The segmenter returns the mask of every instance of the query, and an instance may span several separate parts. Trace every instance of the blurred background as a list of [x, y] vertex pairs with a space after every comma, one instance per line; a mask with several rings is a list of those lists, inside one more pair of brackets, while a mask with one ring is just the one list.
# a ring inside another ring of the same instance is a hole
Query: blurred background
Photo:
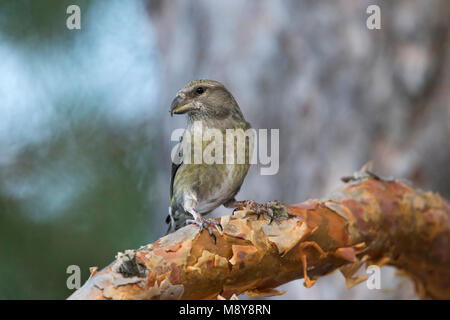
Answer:
[[[245, 115], [255, 128], [280, 128], [280, 167], [278, 175], [262, 176], [257, 165], [251, 169], [238, 197], [263, 202], [276, 199], [290, 204], [324, 196], [340, 184], [339, 178], [352, 173], [369, 160], [374, 161], [374, 171], [381, 175], [409, 179], [418, 187], [435, 191], [450, 199], [450, 1], [399, 1], [225, 0], [118, 1], [1, 0], [0, 5], [0, 299], [64, 299], [73, 292], [66, 287], [68, 265], [80, 265], [83, 284], [88, 277], [90, 266], [104, 267], [112, 261], [116, 252], [152, 242], [164, 234], [169, 195], [170, 152], [175, 143], [170, 140], [172, 130], [185, 127], [185, 117], [170, 118], [168, 108], [175, 93], [191, 79], [206, 78], [222, 81], [235, 96]], [[343, 277], [339, 272], [320, 279], [312, 289], [304, 289], [302, 279], [282, 286], [288, 292], [279, 299], [414, 299], [413, 286], [407, 279], [395, 276], [395, 269], [384, 267], [381, 279], [382, 290], [369, 290], [363, 283], [347, 291]], [[381, 7], [381, 30], [368, 30], [366, 9], [372, 3]], [[81, 8], [81, 30], [68, 30], [66, 8], [75, 3]], [[221, 207], [214, 215], [230, 213]]]

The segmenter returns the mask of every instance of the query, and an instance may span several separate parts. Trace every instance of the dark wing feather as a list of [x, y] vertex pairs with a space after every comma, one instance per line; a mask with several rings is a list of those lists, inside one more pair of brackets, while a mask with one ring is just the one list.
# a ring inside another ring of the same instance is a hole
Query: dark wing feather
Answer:
[[[182, 164], [182, 144], [180, 143], [177, 148], [176, 153], [174, 156], [174, 159], [170, 162], [172, 162], [171, 172], [170, 189], [170, 197], [171, 205], [172, 207], [173, 195], [173, 186], [176, 173], [178, 169]], [[173, 226], [171, 220], [173, 220], [173, 216], [172, 218], [170, 214], [171, 210], [169, 207], [169, 214], [166, 219], [165, 221], [168, 225], [169, 223], [169, 228], [166, 233], [167, 234], [169, 233]]]
[[182, 164], [182, 160], [183, 156], [182, 151], [182, 143], [179, 143], [177, 149], [175, 156], [175, 161], [176, 162], [172, 161], [171, 175], [170, 188], [170, 199], [172, 199], [173, 195], [173, 186], [176, 173], [178, 169]]

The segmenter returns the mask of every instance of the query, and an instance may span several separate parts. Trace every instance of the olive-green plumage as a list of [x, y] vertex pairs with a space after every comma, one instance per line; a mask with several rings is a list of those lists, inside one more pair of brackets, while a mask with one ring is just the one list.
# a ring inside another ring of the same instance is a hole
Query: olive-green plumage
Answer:
[[[250, 125], [244, 118], [240, 108], [231, 94], [220, 82], [209, 80], [197, 80], [189, 83], [179, 91], [171, 106], [171, 114], [187, 114], [188, 125], [183, 137], [184, 143], [190, 144], [191, 150], [191, 155], [199, 148], [202, 155], [216, 138], [202, 139], [200, 144], [195, 144], [194, 140], [199, 137], [201, 138], [208, 129], [216, 129], [222, 134], [223, 150], [223, 155], [219, 152], [215, 163], [207, 164], [204, 160], [200, 163], [194, 163], [194, 157], [191, 157], [191, 163], [172, 164], [171, 189], [171, 202], [167, 222], [169, 226], [169, 231], [175, 230], [185, 225], [189, 220], [202, 226], [206, 221], [201, 217], [223, 204], [233, 201], [242, 184], [250, 166], [250, 156], [252, 149], [252, 139], [245, 140], [245, 133], [252, 134]], [[227, 161], [226, 133], [228, 129], [242, 129], [240, 130], [232, 130], [239, 138], [232, 140], [234, 152], [234, 162]], [[243, 151], [245, 158], [243, 162], [238, 160], [238, 151]], [[240, 137], [247, 142], [243, 145], [237, 142]], [[203, 128], [201, 133], [195, 129], [199, 124]], [[215, 156], [216, 148], [210, 155]], [[180, 153], [182, 144], [180, 144]]]

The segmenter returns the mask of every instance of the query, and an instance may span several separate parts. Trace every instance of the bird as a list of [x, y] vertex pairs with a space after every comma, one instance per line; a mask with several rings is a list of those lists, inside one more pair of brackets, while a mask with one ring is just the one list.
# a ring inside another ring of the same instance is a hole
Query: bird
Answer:
[[[201, 230], [207, 229], [216, 242], [213, 230], [214, 225], [221, 229], [220, 223], [212, 219], [206, 219], [202, 217], [221, 205], [229, 208], [247, 205], [251, 206], [254, 202], [242, 201], [236, 201], [235, 197], [241, 187], [250, 167], [250, 156], [253, 150], [252, 127], [246, 120], [236, 100], [227, 88], [219, 81], [202, 79], [191, 81], [181, 89], [171, 103], [170, 112], [171, 116], [183, 114], [187, 115], [187, 126], [178, 145], [178, 149], [175, 153], [178, 161], [172, 161], [172, 165], [170, 185], [170, 200], [169, 213], [166, 219], [168, 226], [167, 234], [189, 224], [197, 224]], [[195, 139], [201, 135], [196, 128], [199, 124], [204, 132], [209, 129], [213, 129], [222, 134], [218, 139], [225, 144], [225, 151], [221, 154], [217, 149], [211, 153], [217, 161], [210, 163], [191, 161], [186, 161], [185, 146], [191, 147], [190, 156], [197, 151], [204, 152], [212, 139], [208, 140], [203, 137], [201, 144], [195, 146]], [[226, 148], [226, 134], [230, 129], [242, 138], [247, 139], [244, 144], [245, 152], [245, 160], [240, 162], [236, 159], [239, 146], [237, 140], [233, 138], [233, 148]], [[234, 151], [235, 161], [227, 161], [227, 150], [230, 155]], [[192, 141], [185, 141], [188, 137]]]

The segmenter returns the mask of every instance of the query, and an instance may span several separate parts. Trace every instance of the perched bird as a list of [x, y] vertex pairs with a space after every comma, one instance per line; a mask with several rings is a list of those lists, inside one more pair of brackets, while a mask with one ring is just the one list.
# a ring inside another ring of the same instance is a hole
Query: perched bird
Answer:
[[[223, 160], [212, 163], [180, 162], [174, 163], [172, 160], [172, 170], [170, 186], [170, 195], [171, 199], [168, 216], [166, 221], [169, 225], [168, 233], [178, 229], [188, 223], [196, 223], [201, 229], [205, 227], [215, 239], [214, 233], [211, 228], [215, 225], [222, 227], [215, 220], [202, 218], [207, 214], [222, 204], [228, 207], [236, 207], [246, 203], [236, 201], [234, 197], [238, 193], [250, 167], [250, 157], [253, 147], [251, 139], [247, 139], [244, 145], [245, 160], [240, 162], [236, 159], [239, 150], [238, 139], [233, 138], [234, 150], [226, 148], [226, 135], [227, 129], [236, 129], [238, 138], [242, 138], [243, 132], [249, 132], [251, 127], [244, 117], [237, 103], [231, 93], [219, 81], [205, 80], [198, 80], [190, 82], [180, 90], [171, 104], [170, 114], [186, 114], [188, 120], [187, 127], [183, 135], [183, 140], [189, 137], [194, 141], [184, 141], [184, 146], [191, 146], [191, 153], [196, 151], [204, 152], [213, 139], [203, 139], [200, 144], [195, 145], [195, 140], [201, 135], [195, 127], [195, 123], [200, 124], [204, 133], [207, 129], [216, 129], [223, 134], [223, 153], [213, 154], [216, 160]], [[236, 157], [232, 163], [227, 162], [227, 150]], [[183, 144], [179, 143], [179, 156], [185, 160], [182, 148]]]

